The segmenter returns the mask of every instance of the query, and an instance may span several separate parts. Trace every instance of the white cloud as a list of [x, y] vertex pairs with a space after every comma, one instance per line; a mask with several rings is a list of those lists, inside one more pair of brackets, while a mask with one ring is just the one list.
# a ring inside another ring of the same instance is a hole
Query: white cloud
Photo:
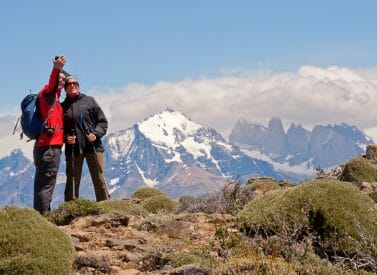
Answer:
[[[273, 116], [280, 117], [285, 124], [295, 123], [301, 124], [308, 129], [318, 124], [332, 124], [344, 122], [363, 130], [372, 128], [377, 125], [377, 78], [372, 73], [376, 69], [355, 71], [347, 68], [335, 67], [322, 68], [310, 66], [303, 66], [295, 73], [283, 73], [273, 74], [269, 73], [251, 74], [240, 73], [237, 77], [236, 75], [213, 78], [188, 79], [177, 82], [159, 82], [149, 86], [137, 84], [131, 84], [121, 89], [97, 90], [88, 91], [94, 94], [110, 119], [110, 127], [111, 131], [127, 128], [139, 121], [166, 108], [170, 108], [183, 113], [196, 122], [215, 128], [227, 138], [237, 119], [242, 117], [251, 122], [265, 124]], [[377, 136], [374, 131], [369, 131], [376, 142]]]
[[[110, 122], [110, 132], [127, 128], [144, 119], [167, 108], [173, 109], [186, 115], [196, 122], [216, 129], [227, 139], [229, 134], [237, 119], [244, 118], [251, 122], [266, 125], [271, 116], [280, 117], [287, 129], [290, 123], [301, 124], [310, 131], [314, 125], [337, 124], [344, 122], [357, 127], [373, 138], [377, 143], [377, 68], [353, 70], [342, 67], [336, 67], [322, 68], [310, 66], [303, 66], [295, 73], [279, 73], [273, 74], [266, 71], [260, 72], [243, 72], [239, 69], [234, 71], [228, 70], [229, 75], [215, 78], [186, 79], [178, 82], [158, 82], [150, 86], [138, 84], [130, 84], [125, 87], [117, 89], [94, 89], [87, 92], [95, 97], [104, 110]], [[8, 136], [12, 131], [17, 117], [0, 117], [0, 139], [1, 145], [0, 156], [4, 156], [17, 147], [28, 147], [27, 154], [31, 158], [31, 145], [24, 140], [19, 141], [18, 136]]]
[[13, 133], [17, 120], [17, 116], [6, 115], [4, 116], [0, 116], [0, 158], [10, 155], [11, 152], [16, 149], [19, 148], [24, 152], [25, 156], [32, 160], [32, 153], [33, 149], [34, 141], [27, 142], [27, 138], [25, 135], [23, 139], [20, 139], [21, 127], [19, 124], [14, 134]]

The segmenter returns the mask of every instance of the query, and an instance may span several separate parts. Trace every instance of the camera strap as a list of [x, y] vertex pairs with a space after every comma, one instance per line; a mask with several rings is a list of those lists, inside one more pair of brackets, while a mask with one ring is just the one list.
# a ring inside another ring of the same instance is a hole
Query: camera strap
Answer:
[[56, 97], [55, 95], [54, 101], [48, 112], [47, 116], [43, 123], [43, 126], [45, 126], [48, 120], [51, 116], [55, 107], [57, 102]]

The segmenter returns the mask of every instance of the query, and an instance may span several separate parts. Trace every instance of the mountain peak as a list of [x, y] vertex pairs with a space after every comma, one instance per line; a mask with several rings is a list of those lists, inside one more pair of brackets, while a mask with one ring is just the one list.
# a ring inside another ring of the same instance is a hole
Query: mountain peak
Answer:
[[249, 125], [249, 122], [244, 118], [239, 118], [236, 123], [236, 124], [243, 125]]
[[166, 108], [163, 112], [168, 112], [173, 113], [176, 111], [170, 108]]
[[284, 133], [284, 130], [282, 122], [280, 118], [276, 117], [272, 117], [269, 122], [268, 125], [268, 129], [270, 130]]
[[146, 119], [138, 123], [139, 130], [147, 137], [152, 140], [159, 144], [164, 144], [169, 145], [173, 147], [179, 137], [189, 136], [194, 134], [203, 126], [194, 122], [186, 116], [179, 112], [169, 109], [167, 109]]
[[16, 172], [22, 170], [29, 165], [30, 165], [30, 161], [26, 158], [20, 149], [16, 149], [12, 151], [10, 155], [4, 158], [0, 159], [0, 170], [1, 170], [7, 167]]

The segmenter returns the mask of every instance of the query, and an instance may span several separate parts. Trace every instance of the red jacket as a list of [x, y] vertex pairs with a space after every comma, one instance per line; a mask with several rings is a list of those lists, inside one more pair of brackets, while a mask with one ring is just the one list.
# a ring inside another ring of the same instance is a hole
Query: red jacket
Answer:
[[[48, 117], [50, 109], [53, 108], [51, 114], [46, 123], [46, 126], [50, 126], [54, 127], [55, 131], [53, 135], [48, 135], [44, 130], [36, 142], [36, 146], [39, 147], [54, 145], [62, 146], [64, 141], [63, 120], [63, 113], [62, 108], [59, 101], [61, 92], [58, 88], [60, 70], [56, 68], [53, 68], [50, 77], [48, 85], [45, 85], [43, 89], [38, 93], [40, 110], [43, 121]], [[56, 102], [54, 106], [55, 100]]]

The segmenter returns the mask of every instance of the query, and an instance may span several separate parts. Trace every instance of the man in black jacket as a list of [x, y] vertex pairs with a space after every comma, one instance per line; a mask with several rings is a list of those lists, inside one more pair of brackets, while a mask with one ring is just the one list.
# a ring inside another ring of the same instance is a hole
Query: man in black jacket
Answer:
[[79, 83], [76, 77], [71, 76], [66, 79], [65, 85], [65, 89], [67, 96], [62, 104], [64, 117], [64, 134], [66, 161], [66, 174], [67, 178], [65, 190], [65, 202], [73, 199], [79, 197], [79, 189], [84, 158], [85, 158], [89, 169], [94, 186], [95, 193], [97, 201], [100, 201], [109, 199], [109, 194], [106, 186], [104, 174], [104, 158], [103, 154], [104, 150], [101, 139], [107, 133], [108, 122], [102, 110], [93, 97], [80, 93]]

